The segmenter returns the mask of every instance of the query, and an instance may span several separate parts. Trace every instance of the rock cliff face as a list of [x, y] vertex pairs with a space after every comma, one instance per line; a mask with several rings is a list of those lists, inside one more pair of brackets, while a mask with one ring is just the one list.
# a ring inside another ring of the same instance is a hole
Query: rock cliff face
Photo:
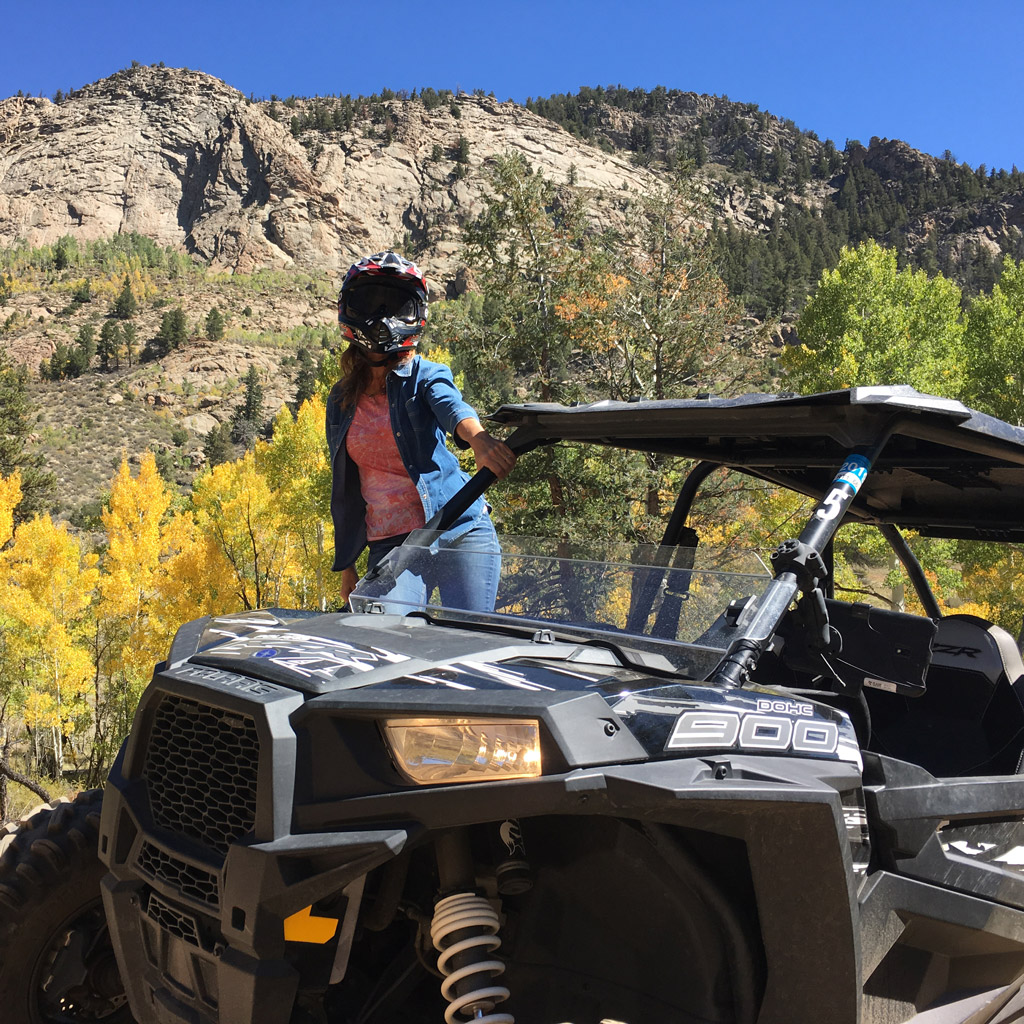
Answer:
[[319, 221], [333, 204], [316, 186], [302, 150], [279, 125], [249, 106], [239, 93], [205, 74], [141, 67], [123, 72], [87, 87], [57, 106], [44, 99], [11, 99], [0, 104], [3, 145], [0, 151], [0, 241], [7, 244], [20, 236], [32, 244], [49, 243], [65, 233], [88, 239], [137, 230], [164, 245], [181, 246], [226, 266], [243, 267], [314, 258], [316, 245], [308, 228], [311, 207]]
[[[414, 248], [431, 275], [435, 296], [460, 294], [468, 279], [457, 258], [461, 225], [481, 209], [487, 160], [515, 149], [555, 183], [572, 182], [591, 193], [592, 214], [600, 225], [617, 224], [625, 190], [645, 191], [678, 159], [697, 159], [714, 217], [766, 235], [786, 204], [818, 211], [835, 202], [847, 174], [858, 167], [874, 174], [886, 197], [898, 197], [935, 178], [939, 161], [898, 141], [872, 139], [869, 148], [854, 144], [841, 156], [814, 135], [751, 105], [693, 93], [667, 93], [643, 111], [590, 103], [585, 140], [560, 127], [542, 101], [530, 109], [482, 95], [421, 99], [345, 99], [347, 117], [339, 100], [254, 101], [206, 73], [141, 65], [121, 71], [59, 101], [16, 97], [0, 102], [0, 248], [18, 239], [42, 245], [69, 233], [85, 240], [132, 230], [194, 254], [214, 267], [240, 271], [289, 266], [339, 272], [360, 254], [385, 247]], [[994, 201], [941, 204], [923, 214], [910, 203], [905, 243], [915, 253], [937, 228], [948, 265], [961, 252], [1024, 253], [1024, 199], [1018, 189]], [[805, 167], [804, 183], [794, 189], [778, 168], [782, 163]], [[885, 244], [901, 243], [892, 231]]]
[[[88, 240], [131, 230], [188, 251], [220, 268], [244, 271], [267, 265], [342, 270], [359, 254], [414, 238], [423, 246], [423, 260], [451, 291], [456, 290], [458, 224], [479, 211], [483, 182], [478, 169], [491, 156], [515, 148], [555, 181], [566, 181], [571, 172], [579, 186], [612, 191], [645, 187], [654, 179], [648, 173], [580, 141], [551, 122], [516, 105], [482, 97], [459, 97], [457, 118], [447, 103], [428, 111], [421, 103], [397, 100], [388, 105], [397, 126], [387, 144], [368, 135], [369, 120], [356, 121], [350, 131], [304, 132], [302, 145], [270, 112], [270, 104], [253, 102], [219, 80], [197, 71], [137, 66], [90, 85], [55, 105], [47, 99], [13, 98], [0, 102], [0, 246], [22, 239], [34, 245], [50, 243], [66, 233]], [[470, 145], [463, 174], [452, 158], [462, 136]]]

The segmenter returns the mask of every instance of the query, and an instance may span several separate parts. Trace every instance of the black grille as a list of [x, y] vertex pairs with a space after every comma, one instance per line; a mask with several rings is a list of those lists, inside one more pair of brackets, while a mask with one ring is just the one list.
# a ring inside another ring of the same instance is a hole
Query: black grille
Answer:
[[215, 908], [219, 905], [219, 889], [218, 878], [214, 873], [176, 858], [150, 843], [144, 841], [138, 856], [137, 865], [141, 871], [172, 886], [183, 895]]
[[143, 773], [147, 781], [153, 818], [158, 825], [192, 838], [225, 855], [229, 844], [252, 831], [255, 825], [259, 742], [253, 718], [172, 695], [165, 695], [155, 713]]
[[160, 927], [171, 934], [197, 947], [202, 948], [197, 921], [190, 916], [182, 913], [166, 904], [155, 895], [151, 893], [149, 897], [146, 912], [150, 919]]

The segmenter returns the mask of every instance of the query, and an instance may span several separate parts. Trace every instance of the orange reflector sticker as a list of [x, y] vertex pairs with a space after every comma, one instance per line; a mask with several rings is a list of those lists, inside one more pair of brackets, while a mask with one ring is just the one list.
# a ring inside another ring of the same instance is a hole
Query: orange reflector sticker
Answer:
[[312, 906], [308, 906], [284, 920], [284, 937], [286, 941], [320, 944], [324, 944], [330, 941], [336, 933], [339, 921], [335, 918], [312, 916]]

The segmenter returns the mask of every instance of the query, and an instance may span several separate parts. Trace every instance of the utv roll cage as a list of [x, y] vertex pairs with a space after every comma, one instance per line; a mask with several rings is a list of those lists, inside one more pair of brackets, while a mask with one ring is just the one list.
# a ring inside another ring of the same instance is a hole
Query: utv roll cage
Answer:
[[[798, 536], [779, 545], [771, 556], [774, 578], [761, 596], [733, 602], [704, 640], [725, 653], [705, 681], [729, 688], [763, 680], [837, 694], [862, 731], [869, 732], [871, 711], [886, 733], [885, 723], [902, 721], [904, 702], [894, 710], [890, 695], [909, 698], [924, 695], [937, 621], [944, 618], [922, 569], [900, 531], [908, 528], [928, 537], [1024, 542], [1024, 430], [970, 409], [957, 401], [923, 394], [907, 386], [863, 387], [808, 396], [783, 394], [667, 401], [601, 402], [571, 407], [542, 403], [503, 406], [489, 418], [512, 429], [506, 441], [518, 453], [558, 442], [581, 442], [692, 459], [696, 463], [681, 487], [658, 550], [668, 553], [666, 565], [649, 572], [632, 607], [630, 626], [639, 630], [661, 592], [653, 633], [672, 637], [699, 539], [687, 521], [702, 483], [718, 469], [728, 469], [808, 496], [817, 503]], [[926, 614], [924, 618], [833, 600], [833, 538], [843, 520], [876, 525], [907, 572]], [[426, 527], [443, 531], [494, 479], [484, 469]], [[1024, 676], [1018, 653], [1007, 649], [1007, 634], [999, 629], [997, 660], [1011, 683]], [[991, 753], [992, 744], [1007, 746], [1000, 729], [983, 743], [983, 768], [1002, 771], [1010, 762]], [[1024, 729], [1024, 712], [1017, 698], [1008, 707], [1015, 736]], [[961, 699], [942, 696], [939, 718], [954, 718]], [[928, 766], [940, 771], [950, 766], [931, 757]], [[998, 628], [979, 620], [974, 625], [989, 633]], [[860, 694], [864, 684], [874, 689], [869, 702]], [[954, 773], [978, 767], [955, 762]], [[1000, 702], [988, 701], [986, 715]]]

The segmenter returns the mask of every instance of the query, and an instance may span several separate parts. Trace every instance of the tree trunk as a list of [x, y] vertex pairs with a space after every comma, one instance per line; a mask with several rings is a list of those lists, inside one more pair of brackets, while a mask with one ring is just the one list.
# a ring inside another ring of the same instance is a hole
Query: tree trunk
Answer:
[[[899, 612], [905, 612], [905, 585], [902, 581], [891, 588], [890, 603], [891, 610]], [[894, 551], [890, 555], [890, 570], [901, 570], [901, 565]]]
[[[6, 774], [0, 774], [0, 823], [7, 821], [9, 816], [8, 777]], [[3, 745], [0, 751], [0, 760], [6, 763], [9, 755], [10, 737], [6, 730], [3, 731]]]
[[548, 475], [549, 491], [551, 498], [552, 507], [557, 511], [560, 516], [564, 516], [565, 514], [563, 485], [561, 479], [557, 474], [552, 473]]
[[6, 779], [10, 779], [27, 788], [45, 802], [49, 802], [51, 798], [48, 792], [31, 778], [12, 769], [5, 758], [0, 758], [0, 775], [4, 782], [4, 802], [0, 819], [4, 819], [7, 815], [6, 800]]

